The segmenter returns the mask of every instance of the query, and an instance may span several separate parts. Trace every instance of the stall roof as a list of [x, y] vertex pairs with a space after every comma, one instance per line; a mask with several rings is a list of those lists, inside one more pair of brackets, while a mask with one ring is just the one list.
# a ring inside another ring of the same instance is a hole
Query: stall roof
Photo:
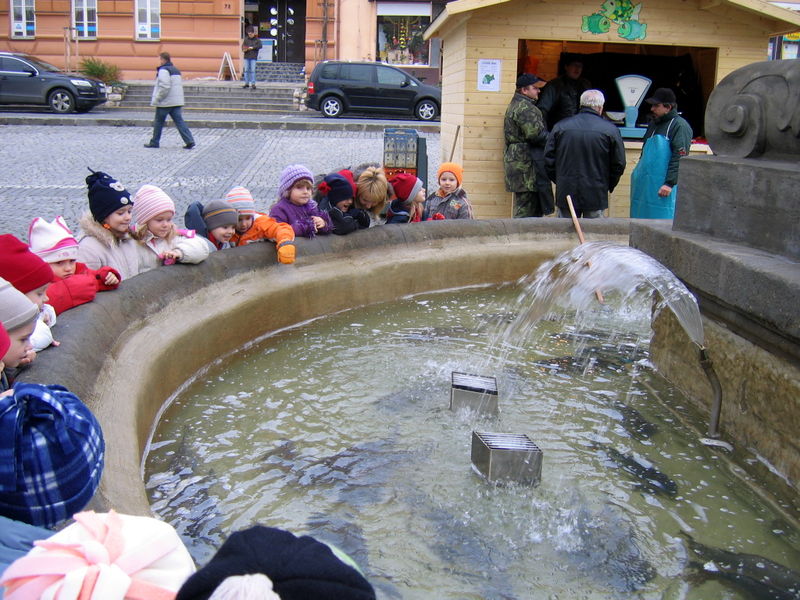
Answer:
[[[698, 10], [713, 10], [717, 8], [732, 8], [766, 17], [774, 21], [770, 35], [778, 35], [800, 30], [800, 14], [773, 4], [765, 0], [697, 0]], [[456, 15], [467, 16], [463, 14], [472, 11], [506, 3], [514, 0], [455, 0], [448, 3], [445, 8], [429, 27], [425, 30], [424, 38], [428, 39], [435, 36], [447, 22], [448, 26]]]

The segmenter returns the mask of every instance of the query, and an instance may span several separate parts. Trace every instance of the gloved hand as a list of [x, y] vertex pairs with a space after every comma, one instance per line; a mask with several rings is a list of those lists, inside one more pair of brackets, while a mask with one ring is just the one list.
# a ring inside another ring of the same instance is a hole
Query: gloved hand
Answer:
[[445, 216], [441, 213], [435, 213], [431, 218], [430, 220], [446, 220]]
[[277, 254], [279, 263], [284, 264], [291, 264], [295, 261], [296, 251], [294, 244], [288, 243], [277, 248]]

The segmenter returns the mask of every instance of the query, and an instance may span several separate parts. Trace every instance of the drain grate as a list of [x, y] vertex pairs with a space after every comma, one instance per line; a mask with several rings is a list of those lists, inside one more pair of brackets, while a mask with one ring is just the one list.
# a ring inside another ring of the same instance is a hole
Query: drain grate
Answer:
[[450, 409], [456, 411], [464, 409], [480, 413], [489, 413], [495, 415], [499, 412], [497, 384], [495, 378], [458, 372], [452, 372], [451, 377], [452, 383], [451, 388]]
[[472, 463], [476, 470], [490, 482], [513, 482], [528, 485], [537, 485], [541, 479], [543, 452], [526, 434], [473, 432], [472, 439], [471, 457]]

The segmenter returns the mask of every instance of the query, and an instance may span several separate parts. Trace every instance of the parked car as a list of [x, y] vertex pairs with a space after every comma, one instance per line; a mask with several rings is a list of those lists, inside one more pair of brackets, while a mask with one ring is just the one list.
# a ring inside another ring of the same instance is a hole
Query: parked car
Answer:
[[99, 80], [81, 75], [66, 73], [54, 66], [27, 54], [2, 51], [0, 55], [0, 105], [39, 105], [48, 106], [56, 113], [85, 112], [106, 101], [106, 85]]
[[390, 65], [373, 62], [324, 61], [315, 66], [308, 83], [306, 105], [310, 108], [321, 111], [325, 117], [337, 117], [347, 111], [356, 112], [367, 111], [372, 112], [413, 114], [419, 119], [427, 121], [434, 120], [441, 110], [441, 88], [427, 85], [402, 70]]

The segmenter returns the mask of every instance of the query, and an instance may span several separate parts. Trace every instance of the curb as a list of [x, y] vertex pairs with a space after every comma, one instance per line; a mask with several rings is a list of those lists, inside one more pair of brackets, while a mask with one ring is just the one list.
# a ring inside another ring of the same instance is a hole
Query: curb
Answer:
[[[301, 131], [381, 132], [387, 127], [405, 127], [401, 123], [378, 121], [374, 123], [335, 121], [306, 122], [302, 121], [274, 121], [195, 119], [186, 119], [191, 128], [267, 130]], [[125, 127], [152, 127], [152, 118], [110, 117], [84, 118], [65, 116], [34, 116], [30, 115], [18, 116], [0, 116], [0, 125], [98, 126]], [[415, 124], [407, 127], [415, 129], [423, 133], [440, 133], [440, 123]]]

